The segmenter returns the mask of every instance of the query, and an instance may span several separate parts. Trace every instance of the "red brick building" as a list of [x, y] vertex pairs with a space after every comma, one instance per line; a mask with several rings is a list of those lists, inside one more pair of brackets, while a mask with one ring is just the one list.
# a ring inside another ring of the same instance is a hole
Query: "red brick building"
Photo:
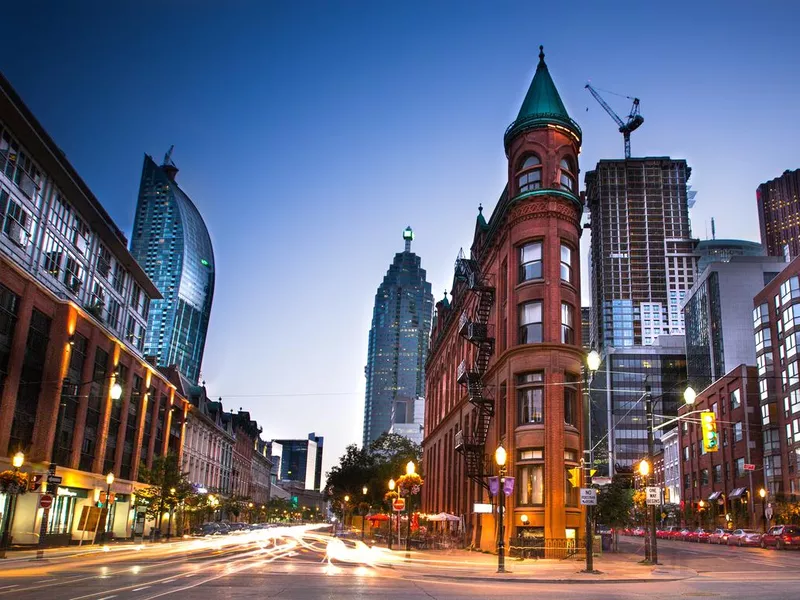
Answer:
[[758, 373], [761, 425], [763, 429], [764, 462], [763, 469], [770, 498], [783, 497], [797, 501], [800, 490], [800, 359], [798, 352], [800, 337], [800, 258], [796, 258], [755, 297], [753, 315]]
[[741, 365], [728, 373], [697, 395], [695, 404], [680, 406], [679, 417], [694, 411], [712, 411], [716, 416], [719, 444], [719, 450], [715, 452], [704, 452], [699, 414], [688, 416], [680, 421], [679, 438], [683, 481], [681, 486], [685, 521], [688, 526], [723, 527], [760, 527], [762, 511], [759, 491], [764, 485], [763, 459], [757, 368]]
[[507, 502], [506, 533], [557, 538], [582, 535], [582, 514], [577, 491], [567, 481], [567, 469], [579, 465], [583, 446], [581, 387], [583, 352], [581, 344], [579, 249], [581, 206], [577, 185], [581, 130], [566, 112], [541, 53], [537, 70], [518, 116], [504, 135], [508, 164], [508, 182], [488, 222], [479, 212], [469, 258], [460, 255], [456, 263], [451, 305], [446, 299], [437, 304], [426, 371], [426, 417], [425, 421], [423, 511], [464, 515], [474, 544], [493, 549], [496, 535], [492, 515], [473, 515], [473, 504], [490, 502], [486, 477], [495, 473], [492, 456], [500, 442], [508, 452], [508, 475], [516, 477], [516, 490]]
[[[55, 497], [45, 529], [48, 543], [65, 543], [80, 536], [75, 527], [84, 506], [92, 506], [107, 487], [106, 476], [110, 471], [116, 478], [112, 488], [118, 500], [113, 504], [108, 526], [116, 537], [130, 535], [130, 511], [141, 466], [150, 466], [154, 456], [181, 451], [186, 404], [169, 380], [141, 355], [150, 299], [160, 297], [158, 291], [126, 249], [126, 239], [56, 145], [4, 78], [0, 77], [0, 471], [10, 464], [8, 457], [20, 451], [26, 455], [22, 470], [35, 475], [45, 475], [52, 462], [62, 482], [47, 491]], [[10, 530], [15, 543], [38, 543], [42, 510], [38, 508], [39, 493], [20, 495]], [[5, 514], [0, 515], [0, 527], [10, 516]], [[0, 508], [8, 505], [0, 493]], [[116, 397], [116, 383], [122, 392]]]

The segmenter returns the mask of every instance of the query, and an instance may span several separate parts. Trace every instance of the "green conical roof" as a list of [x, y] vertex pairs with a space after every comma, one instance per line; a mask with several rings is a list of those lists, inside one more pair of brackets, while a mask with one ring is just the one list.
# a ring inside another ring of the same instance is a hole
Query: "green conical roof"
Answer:
[[569, 120], [569, 116], [552, 79], [544, 59], [543, 46], [540, 46], [539, 61], [535, 74], [521, 108], [517, 117], [517, 121], [536, 116], [555, 115]]
[[517, 117], [505, 134], [506, 145], [514, 137], [523, 131], [552, 124], [562, 125], [574, 131], [580, 139], [581, 131], [577, 124], [570, 117], [562, 101], [544, 60], [543, 46], [540, 46], [539, 61], [535, 74]]

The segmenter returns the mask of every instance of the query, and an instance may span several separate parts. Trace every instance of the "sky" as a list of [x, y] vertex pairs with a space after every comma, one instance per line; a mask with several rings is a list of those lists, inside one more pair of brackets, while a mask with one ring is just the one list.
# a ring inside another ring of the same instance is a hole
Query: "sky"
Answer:
[[[247, 409], [263, 428], [263, 438], [302, 438], [312, 431], [325, 437], [324, 470], [335, 464], [347, 444], [361, 442], [368, 334], [375, 292], [396, 252], [403, 250], [402, 230], [410, 224], [416, 233], [413, 250], [421, 256], [437, 301], [450, 286], [458, 248], [470, 246], [479, 203], [490, 215], [508, 176], [502, 134], [516, 116], [535, 70], [539, 44], [566, 107], [583, 129], [580, 178], [602, 158], [622, 158], [624, 144], [615, 124], [583, 87], [590, 80], [624, 119], [634, 96], [640, 98], [644, 125], [632, 134], [632, 155], [686, 158], [697, 203], [691, 214], [694, 236], [707, 239], [713, 217], [718, 238], [759, 239], [755, 187], [800, 165], [800, 35], [800, 3], [789, 1], [598, 2], [436, 1], [418, 2], [145, 0], [48, 2], [31, 0], [3, 8], [1, 69], [123, 231], [130, 235], [144, 153], [160, 160], [173, 143], [179, 183], [204, 215], [215, 248], [216, 288], [202, 374], [211, 396], [223, 398], [226, 409]], [[584, 304], [588, 304], [588, 230], [582, 240]]]

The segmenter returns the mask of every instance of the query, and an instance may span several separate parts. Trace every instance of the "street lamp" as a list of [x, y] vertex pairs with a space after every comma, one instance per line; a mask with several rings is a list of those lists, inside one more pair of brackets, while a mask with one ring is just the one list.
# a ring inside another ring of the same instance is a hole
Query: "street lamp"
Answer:
[[[408, 505], [407, 503], [408, 521], [406, 543], [406, 560], [410, 559], [410, 548], [411, 526], [412, 516], [413, 518], [412, 502], [414, 493], [412, 489], [408, 489]], [[406, 466], [406, 476], [415, 475], [416, 469], [414, 462], [410, 460]]]
[[347, 507], [347, 505], [350, 499], [350, 495], [345, 495], [344, 498], [343, 514], [342, 523], [342, 531], [344, 534], [344, 529], [346, 525]]
[[[584, 485], [588, 488], [592, 486], [591, 477], [593, 463], [591, 425], [591, 405], [589, 389], [589, 376], [593, 377], [601, 363], [601, 357], [597, 351], [593, 350], [586, 355], [586, 367], [583, 371], [584, 379], [583, 385], [584, 399], [584, 460], [585, 464], [584, 473]], [[585, 547], [586, 555], [585, 572], [594, 574], [593, 563], [593, 555], [592, 506], [588, 504], [585, 508]]]
[[[366, 516], [364, 513], [364, 509], [362, 505], [361, 515], [362, 517], [362, 526], [361, 539], [363, 543], [365, 534], [365, 524]], [[366, 485], [362, 487], [362, 496], [366, 497], [368, 490]], [[366, 502], [365, 498], [364, 502]]]
[[697, 395], [695, 391], [691, 386], [687, 386], [687, 387], [683, 394], [684, 400], [687, 405], [692, 406], [695, 402]]
[[109, 472], [106, 477], [107, 488], [106, 493], [105, 503], [106, 507], [106, 522], [104, 527], [102, 539], [103, 543], [105, 543], [109, 533], [108, 529], [111, 521], [110, 522], [111, 499], [110, 494], [111, 486], [113, 483], [115, 478], [113, 472]]
[[111, 387], [110, 391], [110, 395], [113, 400], [118, 400], [122, 395], [122, 388], [120, 384], [116, 382], [114, 382]]
[[8, 547], [10, 542], [9, 535], [10, 526], [13, 519], [13, 515], [16, 505], [18, 489], [17, 480], [16, 476], [24, 463], [24, 454], [18, 451], [12, 458], [12, 465], [14, 468], [14, 480], [8, 487], [5, 510], [3, 511], [4, 521], [2, 536], [0, 539], [0, 551], [2, 551], [2, 556], [5, 557], [5, 551]]
[[[388, 544], [388, 549], [392, 551], [393, 525], [393, 516], [394, 511], [393, 500], [390, 500], [390, 516], [389, 521]], [[395, 480], [391, 478], [388, 483], [388, 489], [392, 492], [395, 490], [396, 484]], [[398, 545], [399, 543], [399, 512], [398, 514]]]
[[498, 539], [497, 545], [498, 551], [498, 566], [497, 573], [505, 573], [504, 561], [505, 557], [504, 528], [504, 510], [505, 500], [504, 485], [506, 470], [507, 453], [502, 444], [495, 450], [495, 461], [499, 469], [499, 484], [498, 488], [499, 498], [499, 516]]
[[768, 528], [768, 524], [766, 512], [766, 501], [767, 493], [766, 489], [762, 487], [759, 491], [759, 495], [761, 499], [762, 505], [762, 510], [763, 528], [766, 533]]

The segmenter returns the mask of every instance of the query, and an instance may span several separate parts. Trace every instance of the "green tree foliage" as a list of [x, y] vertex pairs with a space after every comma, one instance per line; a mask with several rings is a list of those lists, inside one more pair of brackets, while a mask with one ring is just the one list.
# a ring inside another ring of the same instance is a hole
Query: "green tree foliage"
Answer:
[[140, 480], [149, 486], [136, 492], [137, 504], [147, 506], [146, 515], [152, 519], [160, 519], [161, 515], [170, 508], [186, 502], [193, 503], [195, 493], [187, 477], [188, 473], [181, 472], [178, 457], [175, 453], [170, 453], [165, 457], [154, 457], [151, 469], [142, 466], [140, 470]]
[[628, 478], [614, 477], [611, 483], [600, 488], [598, 495], [598, 503], [594, 512], [596, 523], [607, 525], [616, 529], [624, 527], [631, 523], [634, 506], [634, 491], [628, 487]]
[[[373, 442], [366, 449], [357, 447], [354, 443], [347, 447], [338, 464], [332, 467], [326, 476], [326, 495], [332, 502], [333, 509], [341, 518], [344, 495], [350, 496], [349, 511], [364, 504], [373, 507], [380, 507], [386, 504], [385, 496], [389, 479], [397, 480], [406, 472], [406, 464], [412, 460], [420, 472], [421, 446], [400, 435], [385, 433]], [[363, 487], [367, 487], [367, 494], [363, 493]]]

